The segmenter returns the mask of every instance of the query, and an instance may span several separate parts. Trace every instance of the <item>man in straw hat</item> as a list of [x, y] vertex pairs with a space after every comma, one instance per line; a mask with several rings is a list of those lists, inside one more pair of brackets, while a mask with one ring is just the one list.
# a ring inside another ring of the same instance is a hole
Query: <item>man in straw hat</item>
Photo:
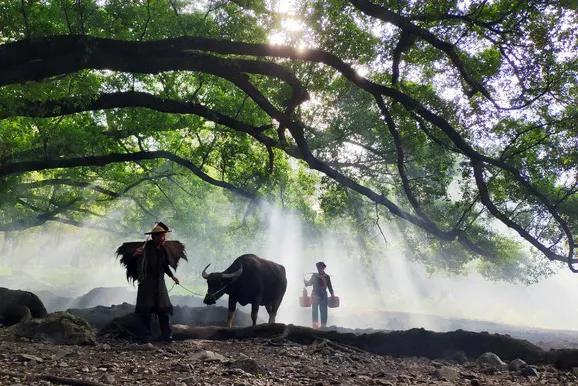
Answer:
[[144, 243], [140, 242], [125, 243], [117, 249], [117, 254], [121, 256], [121, 263], [127, 268], [127, 279], [138, 280], [138, 291], [135, 312], [140, 316], [143, 323], [144, 332], [141, 339], [146, 342], [151, 340], [151, 315], [156, 314], [159, 320], [161, 335], [161, 339], [168, 342], [172, 341], [172, 333], [169, 321], [169, 316], [173, 311], [164, 278], [165, 273], [178, 285], [180, 280], [171, 272], [170, 265], [175, 271], [180, 258], [186, 259], [184, 245], [177, 241], [166, 241], [166, 233], [171, 232], [164, 223], [160, 222], [155, 225], [151, 231], [145, 233], [152, 238]]

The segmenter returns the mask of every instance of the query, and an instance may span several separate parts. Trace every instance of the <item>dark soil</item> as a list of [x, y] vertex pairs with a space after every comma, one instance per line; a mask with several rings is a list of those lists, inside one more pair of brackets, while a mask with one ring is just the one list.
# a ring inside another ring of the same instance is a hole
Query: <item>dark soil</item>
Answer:
[[253, 329], [193, 328], [175, 326], [176, 338], [186, 338], [186, 331], [209, 332], [223, 334], [228, 331], [239, 336], [224, 340], [189, 339], [168, 343], [140, 344], [102, 337], [95, 346], [57, 346], [14, 337], [5, 329], [0, 329], [0, 385], [40, 385], [63, 384], [90, 385], [264, 385], [370, 385], [453, 384], [466, 385], [577, 384], [577, 379], [571, 371], [558, 370], [551, 365], [539, 365], [510, 372], [506, 367], [494, 367], [478, 363], [472, 358], [460, 357], [434, 360], [421, 357], [408, 357], [400, 358], [372, 353], [321, 337], [323, 332], [302, 328], [296, 330], [304, 336], [316, 335], [301, 344], [292, 340], [295, 336], [277, 334], [274, 338], [265, 336], [272, 329], [262, 326], [252, 331], [261, 337], [249, 337], [248, 331]]

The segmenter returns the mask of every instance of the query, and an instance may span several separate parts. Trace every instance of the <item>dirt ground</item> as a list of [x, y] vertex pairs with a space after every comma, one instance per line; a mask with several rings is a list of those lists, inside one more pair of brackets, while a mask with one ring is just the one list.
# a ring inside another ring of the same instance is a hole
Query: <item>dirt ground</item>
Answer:
[[232, 341], [191, 340], [141, 345], [124, 341], [102, 340], [95, 346], [58, 346], [10, 336], [5, 329], [0, 329], [0, 385], [44, 385], [61, 384], [84, 385], [271, 385], [409, 385], [418, 384], [501, 385], [536, 384], [563, 385], [578, 385], [577, 377], [570, 372], [559, 371], [550, 366], [530, 367], [531, 371], [511, 371], [479, 365], [475, 362], [434, 361], [423, 358], [401, 358], [383, 357], [325, 341], [306, 346], [287, 341], [274, 341], [263, 339]]

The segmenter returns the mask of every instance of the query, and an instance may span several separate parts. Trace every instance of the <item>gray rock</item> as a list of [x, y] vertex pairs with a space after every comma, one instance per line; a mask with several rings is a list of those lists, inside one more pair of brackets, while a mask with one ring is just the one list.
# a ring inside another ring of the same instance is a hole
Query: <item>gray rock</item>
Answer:
[[527, 377], [539, 377], [539, 373], [536, 368], [532, 366], [521, 368], [520, 375]]
[[137, 344], [130, 346], [126, 347], [126, 350], [129, 351], [157, 351], [158, 349], [151, 343], [146, 343], [144, 344]]
[[444, 364], [440, 362], [433, 360], [429, 363], [432, 365], [436, 368], [440, 368], [440, 367], [444, 366]]
[[214, 351], [203, 350], [192, 354], [191, 359], [199, 361], [216, 361], [225, 362], [227, 359], [222, 355], [218, 353], [212, 352]]
[[522, 368], [527, 366], [527, 363], [521, 359], [517, 358], [510, 362], [508, 366], [509, 371], [515, 372], [518, 371]]
[[58, 312], [50, 314], [44, 318], [34, 319], [26, 322], [20, 323], [12, 327], [13, 333], [17, 336], [46, 342], [54, 344], [77, 345], [93, 345], [96, 343], [95, 332], [91, 326], [84, 320], [66, 312]]
[[226, 369], [223, 373], [223, 375], [234, 376], [240, 376], [249, 377], [253, 377], [253, 374], [247, 372], [239, 368], [228, 368], [230, 369]]
[[105, 373], [107, 374], [103, 374], [100, 378], [100, 382], [107, 384], [111, 384], [111, 385], [116, 383], [116, 381], [115, 377], [111, 374]]
[[437, 368], [435, 373], [437, 377], [441, 379], [441, 378], [445, 379], [449, 381], [455, 381], [459, 379], [460, 375], [460, 373], [458, 369], [448, 366], [443, 366], [439, 368]]
[[252, 374], [263, 373], [264, 371], [262, 367], [253, 359], [249, 358], [245, 358], [243, 359], [239, 359], [230, 363], [229, 367], [240, 369], [248, 373]]
[[52, 355], [52, 359], [59, 360], [68, 356], [73, 356], [75, 352], [69, 349], [61, 349], [56, 352], [56, 353]]
[[478, 364], [482, 365], [486, 365], [494, 368], [501, 369], [507, 368], [507, 367], [506, 363], [502, 361], [500, 357], [496, 354], [491, 352], [487, 352], [483, 354], [477, 359]]

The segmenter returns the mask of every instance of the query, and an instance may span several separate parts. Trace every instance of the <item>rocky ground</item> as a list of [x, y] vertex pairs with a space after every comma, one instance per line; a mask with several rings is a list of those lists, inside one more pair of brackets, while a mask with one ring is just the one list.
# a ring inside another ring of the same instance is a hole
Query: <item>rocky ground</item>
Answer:
[[525, 366], [521, 363], [505, 365], [488, 361], [482, 362], [454, 361], [436, 361], [420, 358], [395, 358], [378, 356], [327, 341], [319, 341], [311, 345], [300, 345], [284, 340], [270, 340], [264, 339], [221, 341], [193, 340], [143, 345], [114, 340], [101, 340], [94, 346], [60, 346], [32, 341], [12, 336], [6, 329], [0, 329], [0, 385], [44, 385], [59, 384], [82, 385], [278, 385], [398, 385], [421, 384], [501, 385], [536, 384], [565, 385], [578, 384], [578, 378], [571, 372], [561, 372], [550, 366]]

